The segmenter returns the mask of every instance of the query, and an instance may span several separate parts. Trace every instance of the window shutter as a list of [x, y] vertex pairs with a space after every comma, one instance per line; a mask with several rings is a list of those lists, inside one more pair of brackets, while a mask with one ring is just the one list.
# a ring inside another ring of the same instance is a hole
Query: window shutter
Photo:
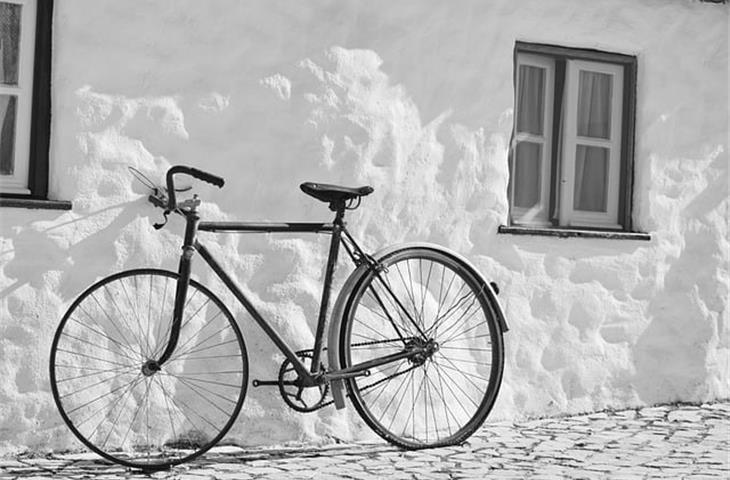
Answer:
[[621, 153], [623, 85], [623, 67], [615, 64], [590, 62], [581, 60], [567, 60], [565, 92], [566, 103], [563, 142], [563, 160], [560, 178], [560, 225], [622, 229], [618, 217]]
[[514, 223], [533, 225], [550, 225], [549, 212], [550, 185], [553, 106], [555, 68], [553, 59], [534, 55], [520, 54], [517, 58], [515, 125], [512, 156], [511, 211]]

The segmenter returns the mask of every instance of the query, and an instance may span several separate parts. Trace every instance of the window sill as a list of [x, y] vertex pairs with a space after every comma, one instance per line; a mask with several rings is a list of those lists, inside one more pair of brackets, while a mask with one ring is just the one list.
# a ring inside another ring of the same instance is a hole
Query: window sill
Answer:
[[498, 233], [505, 234], [532, 235], [553, 236], [563, 238], [574, 237], [625, 240], [636, 240], [647, 241], [651, 240], [651, 234], [642, 232], [632, 232], [600, 230], [589, 230], [562, 228], [549, 228], [499, 225]]
[[0, 197], [0, 207], [36, 209], [63, 210], [71, 210], [73, 204], [69, 201], [49, 200], [45, 200], [22, 198], [7, 198]]

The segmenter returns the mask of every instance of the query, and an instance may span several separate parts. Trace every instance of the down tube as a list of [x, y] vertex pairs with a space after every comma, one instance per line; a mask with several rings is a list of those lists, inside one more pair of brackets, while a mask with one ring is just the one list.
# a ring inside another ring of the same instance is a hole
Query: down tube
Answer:
[[310, 377], [308, 370], [301, 362], [295, 353], [289, 346], [260, 314], [245, 296], [232, 279], [222, 268], [203, 245], [196, 241], [195, 247], [201, 256], [229, 289], [284, 355], [291, 361], [293, 366], [297, 372], [302, 378], [306, 378]]

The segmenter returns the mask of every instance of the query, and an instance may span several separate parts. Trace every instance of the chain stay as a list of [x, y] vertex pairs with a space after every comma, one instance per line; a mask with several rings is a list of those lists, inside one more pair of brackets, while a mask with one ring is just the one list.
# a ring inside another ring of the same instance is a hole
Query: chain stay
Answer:
[[[396, 377], [404, 374], [419, 367], [421, 365], [414, 365], [400, 372], [397, 372], [391, 375], [381, 379], [373, 383], [360, 388], [361, 391], [367, 390]], [[379, 340], [367, 342], [362, 342], [351, 345], [353, 346], [365, 346], [403, 341], [400, 339], [394, 339], [392, 340]], [[334, 400], [330, 400], [326, 402], [323, 402], [311, 411], [316, 411], [331, 405], [334, 404]], [[302, 354], [313, 353], [312, 348], [295, 352], [297, 354]], [[327, 350], [326, 346], [323, 351]], [[349, 397], [349, 393], [345, 396]]]

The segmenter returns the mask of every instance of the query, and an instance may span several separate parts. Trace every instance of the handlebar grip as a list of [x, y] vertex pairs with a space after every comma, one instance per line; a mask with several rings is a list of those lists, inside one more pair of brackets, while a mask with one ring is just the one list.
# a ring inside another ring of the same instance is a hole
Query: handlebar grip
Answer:
[[198, 179], [214, 185], [220, 188], [223, 188], [225, 182], [223, 178], [195, 168], [191, 167], [188, 173], [192, 176]]
[[224, 184], [224, 179], [215, 175], [194, 168], [181, 165], [177, 165], [170, 168], [167, 172], [166, 177], [168, 200], [168, 209], [172, 210], [176, 207], [175, 188], [173, 176], [179, 173], [186, 174], [198, 179], [222, 188]]

